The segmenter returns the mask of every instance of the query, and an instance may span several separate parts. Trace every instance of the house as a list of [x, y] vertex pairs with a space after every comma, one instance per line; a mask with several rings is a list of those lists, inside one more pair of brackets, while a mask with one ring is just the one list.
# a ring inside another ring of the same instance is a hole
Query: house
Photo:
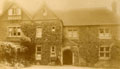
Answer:
[[[118, 37], [118, 33], [117, 33], [119, 24], [118, 26], [117, 18], [116, 14], [104, 8], [97, 8], [95, 9], [86, 9], [76, 10], [65, 12], [64, 11], [63, 15], [61, 14], [60, 14], [63, 21], [63, 45], [62, 49], [63, 51], [62, 55], [63, 54], [62, 58], [63, 64], [67, 64], [67, 58], [65, 57], [69, 57], [69, 60], [71, 60], [71, 64], [76, 65], [80, 64], [83, 59], [81, 61], [80, 57], [81, 59], [80, 53], [84, 53], [86, 52], [81, 52], [81, 48], [85, 46], [92, 49], [91, 47], [93, 46], [98, 49], [98, 55], [95, 56], [98, 57], [100, 61], [103, 60], [109, 60], [110, 58], [110, 52], [112, 45], [113, 47], [115, 43], [115, 39], [119, 38]], [[70, 59], [70, 55], [64, 53], [66, 53], [67, 52], [72, 53], [72, 57]], [[70, 61], [69, 62], [70, 64]]]
[[118, 38], [118, 29], [119, 25], [118, 21], [118, 17], [115, 12], [109, 10], [105, 8], [98, 8], [86, 9], [74, 10], [62, 12], [60, 11], [56, 12], [53, 11], [45, 5], [44, 5], [36, 12], [34, 16], [30, 17], [30, 15], [23, 9], [16, 4], [14, 3], [12, 3], [8, 8], [4, 8], [6, 9], [0, 18], [0, 24], [1, 22], [0, 29], [0, 39], [3, 41], [7, 41], [15, 43], [15, 44], [20, 46], [20, 38], [24, 36], [25, 36], [21, 29], [21, 24], [26, 23], [33, 23], [37, 25], [36, 27], [35, 44], [36, 42], [35, 50], [36, 48], [35, 56], [35, 60], [41, 64], [46, 65], [53, 63], [54, 63], [58, 58], [62, 65], [79, 65], [83, 62], [86, 61], [81, 55], [82, 52], [83, 54], [86, 53], [82, 51], [81, 48], [86, 46], [91, 49], [91, 47], [93, 47], [97, 48], [97, 53], [96, 57], [98, 57], [98, 62], [103, 60], [105, 61], [110, 59], [111, 57], [111, 52], [110, 54], [111, 48], [111, 47], [115, 45], [115, 40], [119, 39]]
[[55, 15], [53, 11], [52, 11], [44, 5], [43, 4], [42, 8], [41, 8], [37, 11], [33, 17], [33, 21], [37, 24], [36, 31], [36, 57], [39, 57], [35, 59], [41, 60], [40, 61], [40, 63], [43, 64], [47, 64], [56, 60], [56, 58], [54, 57], [61, 56], [62, 39], [62, 33], [63, 35], [62, 30], [63, 25], [60, 19]]
[[18, 48], [20, 45], [20, 38], [25, 36], [22, 31], [21, 28], [21, 24], [24, 23], [30, 23], [31, 21], [30, 16], [24, 11], [26, 10], [24, 10], [15, 3], [9, 3], [9, 6], [4, 8], [3, 14], [1, 15], [0, 20], [1, 25], [0, 28], [0, 33], [2, 33], [0, 36], [1, 41], [10, 42], [8, 41], [13, 42], [17, 45]]

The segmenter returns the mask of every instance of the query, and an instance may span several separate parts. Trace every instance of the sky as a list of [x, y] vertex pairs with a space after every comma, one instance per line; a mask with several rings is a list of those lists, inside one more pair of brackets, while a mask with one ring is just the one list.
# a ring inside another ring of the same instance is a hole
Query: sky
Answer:
[[19, 5], [29, 11], [33, 11], [34, 12], [40, 8], [40, 7], [43, 3], [47, 4], [48, 7], [54, 10], [62, 10], [62, 11], [74, 9], [87, 8], [94, 8], [105, 7], [111, 10], [111, 7], [112, 1], [116, 1], [117, 5], [117, 13], [120, 14], [120, 6], [119, 8], [120, 4], [120, 0], [0, 0], [0, 12], [1, 14], [4, 5], [6, 1], [10, 1], [18, 3]]

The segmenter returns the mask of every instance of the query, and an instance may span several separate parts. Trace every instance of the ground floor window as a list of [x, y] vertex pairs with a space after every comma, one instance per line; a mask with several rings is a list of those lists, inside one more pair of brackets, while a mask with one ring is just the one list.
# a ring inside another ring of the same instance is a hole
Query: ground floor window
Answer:
[[36, 48], [36, 60], [41, 60], [41, 45], [37, 45]]
[[56, 57], [56, 47], [55, 46], [51, 46], [51, 52], [50, 56], [52, 57]]
[[101, 46], [99, 49], [99, 58], [102, 59], [109, 59], [110, 57], [110, 47], [108, 46]]

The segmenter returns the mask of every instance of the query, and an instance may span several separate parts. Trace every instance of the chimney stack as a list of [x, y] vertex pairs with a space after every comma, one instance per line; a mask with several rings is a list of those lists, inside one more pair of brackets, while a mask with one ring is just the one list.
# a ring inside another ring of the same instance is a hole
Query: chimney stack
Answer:
[[117, 5], [116, 1], [113, 1], [112, 4], [112, 11], [115, 13], [117, 13]]

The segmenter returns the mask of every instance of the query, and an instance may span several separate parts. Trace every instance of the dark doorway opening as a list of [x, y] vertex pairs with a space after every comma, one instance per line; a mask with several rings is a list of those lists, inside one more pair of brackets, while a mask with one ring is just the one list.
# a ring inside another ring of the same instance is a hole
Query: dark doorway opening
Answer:
[[66, 50], [64, 51], [63, 52], [63, 65], [72, 65], [72, 59], [73, 59], [72, 55], [72, 51], [70, 50]]

